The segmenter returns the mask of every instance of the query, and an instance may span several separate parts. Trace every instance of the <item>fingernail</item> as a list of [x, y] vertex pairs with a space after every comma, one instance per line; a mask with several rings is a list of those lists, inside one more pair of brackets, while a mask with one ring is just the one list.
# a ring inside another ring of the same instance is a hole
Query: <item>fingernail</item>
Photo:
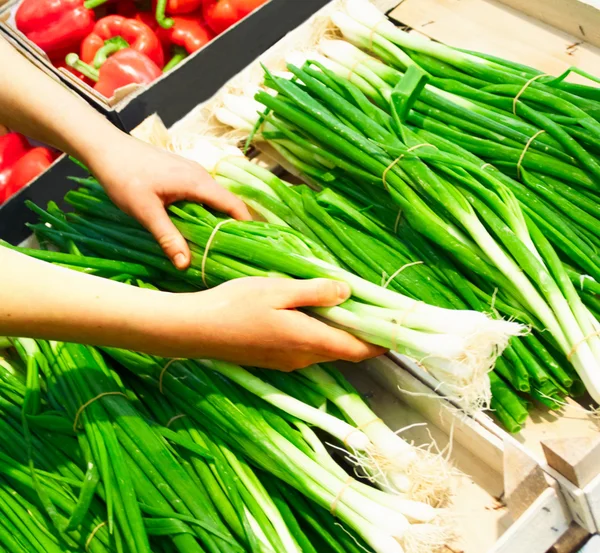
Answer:
[[351, 289], [349, 285], [345, 283], [341, 282], [337, 282], [337, 288], [338, 296], [340, 300], [347, 300], [351, 295]]
[[187, 266], [187, 261], [186, 256], [182, 253], [177, 253], [174, 258], [174, 262], [175, 266], [179, 269], [183, 269]]

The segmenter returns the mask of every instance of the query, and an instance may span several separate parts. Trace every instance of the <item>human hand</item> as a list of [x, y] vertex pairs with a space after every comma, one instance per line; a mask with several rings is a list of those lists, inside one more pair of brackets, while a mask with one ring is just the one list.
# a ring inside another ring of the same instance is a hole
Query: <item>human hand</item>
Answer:
[[127, 135], [114, 133], [116, 141], [101, 152], [94, 152], [86, 162], [115, 204], [125, 212], [134, 217], [152, 233], [166, 254], [179, 270], [188, 267], [191, 260], [189, 246], [169, 218], [165, 207], [177, 201], [186, 200], [199, 202], [240, 220], [249, 220], [251, 216], [243, 202], [238, 198], [215, 182], [204, 168], [194, 162], [140, 141]]
[[157, 346], [161, 348], [156, 354], [168, 357], [214, 358], [244, 365], [290, 371], [318, 363], [341, 359], [356, 362], [385, 353], [385, 349], [366, 343], [343, 331], [334, 328], [296, 309], [311, 306], [329, 307], [343, 303], [350, 295], [350, 288], [344, 283], [324, 279], [302, 280], [267, 278], [243, 278], [231, 281], [215, 288], [198, 294], [176, 294], [172, 299], [171, 312], [181, 315], [175, 324], [176, 316], [162, 321], [159, 328], [152, 328], [162, 336], [160, 343], [149, 344], [150, 349]]

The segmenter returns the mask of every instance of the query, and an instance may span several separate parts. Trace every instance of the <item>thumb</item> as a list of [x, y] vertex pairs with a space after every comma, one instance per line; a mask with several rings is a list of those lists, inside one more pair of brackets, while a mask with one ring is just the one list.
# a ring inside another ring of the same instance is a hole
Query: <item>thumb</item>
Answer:
[[191, 257], [189, 247], [186, 241], [169, 217], [162, 202], [157, 198], [150, 204], [145, 204], [143, 208], [135, 216], [141, 223], [154, 237], [164, 252], [170, 259], [177, 269], [182, 270], [186, 269], [190, 265]]
[[309, 280], [290, 280], [282, 279], [277, 290], [273, 290], [273, 295], [279, 309], [291, 309], [303, 307], [329, 307], [337, 305], [347, 300], [351, 295], [351, 289], [349, 285], [343, 282], [321, 278]]

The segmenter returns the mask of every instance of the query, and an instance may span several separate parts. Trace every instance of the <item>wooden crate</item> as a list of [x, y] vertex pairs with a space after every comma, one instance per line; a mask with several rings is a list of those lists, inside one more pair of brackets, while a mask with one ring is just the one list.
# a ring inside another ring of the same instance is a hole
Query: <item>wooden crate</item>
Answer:
[[533, 457], [522, 447], [512, 441], [504, 442], [474, 419], [463, 414], [446, 401], [431, 397], [431, 390], [411, 374], [385, 356], [359, 365], [341, 364], [341, 368], [349, 380], [367, 397], [376, 413], [393, 429], [408, 428], [401, 436], [417, 445], [427, 445], [433, 439], [440, 450], [447, 450], [449, 459], [461, 474], [454, 478], [453, 486], [455, 494], [451, 513], [460, 538], [449, 552], [476, 553], [545, 553], [558, 541], [569, 532], [572, 517], [555, 480], [547, 475]]
[[596, 0], [499, 0], [504, 4], [527, 14], [537, 20], [548, 24], [588, 43], [600, 47], [600, 2]]

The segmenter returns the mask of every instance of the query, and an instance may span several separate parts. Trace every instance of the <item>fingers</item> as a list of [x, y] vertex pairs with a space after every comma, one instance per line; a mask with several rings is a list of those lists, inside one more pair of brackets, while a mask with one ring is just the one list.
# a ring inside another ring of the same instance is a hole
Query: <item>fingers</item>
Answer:
[[304, 331], [304, 335], [307, 341], [306, 347], [314, 351], [315, 354], [327, 358], [327, 360], [343, 360], [353, 362], [358, 362], [384, 354], [387, 350], [379, 346], [368, 343], [342, 330], [337, 329], [310, 317], [306, 316], [309, 322]]
[[155, 238], [165, 253], [176, 267], [181, 270], [185, 269], [189, 266], [191, 258], [188, 244], [170, 219], [161, 200], [157, 196], [149, 201], [143, 203], [134, 215], [140, 222]]
[[203, 170], [199, 179], [193, 183], [190, 192], [186, 195], [185, 199], [202, 203], [218, 211], [225, 213], [238, 220], [251, 220], [251, 215], [243, 201], [232, 193], [220, 186], [217, 182], [212, 179], [208, 173]]
[[272, 287], [270, 291], [278, 309], [293, 309], [303, 307], [332, 307], [344, 302], [351, 296], [351, 288], [345, 283], [327, 279], [298, 280], [286, 279], [281, 279]]
[[[280, 321], [280, 329], [289, 329], [290, 333], [286, 339], [290, 342], [278, 349], [277, 355], [268, 365], [264, 363], [260, 366], [286, 371], [301, 369], [313, 364], [340, 360], [357, 363], [386, 353], [386, 349], [382, 347], [368, 343], [344, 331], [331, 327], [325, 323], [297, 311], [287, 311], [284, 317]], [[286, 343], [285, 331], [280, 341], [282, 345]]]

